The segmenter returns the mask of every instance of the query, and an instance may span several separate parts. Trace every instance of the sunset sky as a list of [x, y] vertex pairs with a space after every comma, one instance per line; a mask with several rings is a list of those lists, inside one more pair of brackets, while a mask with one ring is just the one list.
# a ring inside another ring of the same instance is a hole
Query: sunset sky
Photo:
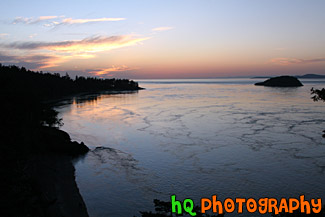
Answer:
[[72, 76], [77, 75], [107, 77], [118, 77], [138, 79], [143, 78], [203, 78], [237, 76], [264, 76], [290, 74], [295, 75], [310, 73], [325, 74], [325, 0], [146, 0], [60, 1], [30, 1], [0, 0], [0, 63], [6, 65], [13, 64], [36, 70], [52, 72], [68, 73]]

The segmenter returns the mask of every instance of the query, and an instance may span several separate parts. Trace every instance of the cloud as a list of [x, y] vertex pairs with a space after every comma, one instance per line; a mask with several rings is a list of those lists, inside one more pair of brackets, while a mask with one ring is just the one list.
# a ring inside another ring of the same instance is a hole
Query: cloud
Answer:
[[65, 61], [63, 57], [52, 55], [47, 55], [37, 54], [33, 54], [35, 55], [30, 55], [22, 57], [21, 56], [21, 60], [25, 62], [37, 64], [39, 66], [36, 68], [40, 69], [49, 68], [57, 66], [61, 63]]
[[[107, 51], [124, 47], [136, 45], [145, 40], [150, 38], [136, 38], [131, 35], [122, 35], [120, 36], [114, 36], [106, 37], [104, 36], [90, 37], [80, 40], [76, 40], [52, 42], [22, 42], [4, 43], [0, 43], [0, 48], [8, 53], [14, 53], [17, 55], [6, 55], [0, 56], [0, 62], [5, 60], [10, 63], [18, 63], [22, 62], [33, 63], [40, 68], [49, 68], [57, 66], [64, 62], [75, 59], [86, 59], [95, 58], [97, 53], [100, 52]], [[106, 69], [106, 72], [122, 70], [128, 70], [124, 67], [113, 67], [110, 69]], [[105, 70], [104, 68], [102, 71], [103, 75]]]
[[156, 27], [158, 28], [154, 28], [151, 30], [157, 32], [164, 31], [170, 30], [175, 28], [173, 27]]
[[325, 58], [306, 59], [290, 58], [274, 58], [269, 61], [275, 64], [282, 65], [301, 64], [307, 64], [314, 63], [325, 62]]
[[41, 50], [56, 51], [72, 53], [97, 52], [110, 50], [127, 46], [135, 45], [142, 41], [149, 39], [150, 38], [134, 38], [130, 35], [122, 35], [120, 36], [113, 36], [107, 37], [103, 36], [89, 37], [82, 40], [75, 40], [55, 42], [17, 42], [6, 44], [0, 44], [0, 47], [3, 47], [11, 49], [28, 50]]
[[13, 55], [2, 53], [0, 53], [0, 62], [6, 64], [15, 64], [20, 66], [24, 66], [31, 69], [35, 70], [39, 69], [50, 68], [58, 66], [62, 63], [69, 61], [67, 60], [76, 59], [84, 59], [93, 58], [96, 56], [92, 55], [86, 55], [82, 54], [78, 55], [67, 55], [69, 56], [62, 55], [52, 54], [32, 53], [24, 55]]
[[[121, 21], [127, 19], [125, 18], [107, 18], [107, 17], [91, 19], [79, 19], [67, 18], [63, 18], [66, 16], [41, 16], [37, 18], [29, 17], [31, 18], [20, 17], [16, 17], [12, 23], [15, 24], [21, 23], [24, 24], [37, 24], [44, 21], [50, 21], [50, 22], [45, 23], [44, 26], [47, 27], [53, 27], [61, 25], [83, 24], [89, 23], [100, 22], [104, 22]], [[51, 21], [49, 20], [54, 20], [56, 21]]]
[[132, 70], [136, 69], [135, 68], [131, 68], [127, 66], [124, 65], [120, 66], [116, 66], [112, 65], [111, 67], [103, 69], [99, 69], [92, 71], [89, 72], [90, 74], [94, 74], [98, 76], [106, 75], [106, 76], [111, 73], [114, 72], [124, 72]]
[[0, 62], [4, 64], [14, 64], [19, 66], [23, 66], [32, 69], [32, 70], [37, 69], [47, 68], [57, 66], [57, 62], [58, 63], [62, 62], [62, 59], [58, 56], [39, 54], [32, 54], [20, 56], [7, 54], [5, 53], [0, 53]]
[[55, 19], [60, 17], [58, 16], [41, 16], [37, 18], [30, 17], [32, 18], [17, 17], [14, 19], [13, 24], [23, 23], [24, 24], [36, 24], [42, 21], [50, 20]]
[[0, 52], [0, 62], [9, 62], [13, 61], [14, 58], [15, 60], [15, 56], [8, 55]]
[[81, 24], [94, 22], [98, 22], [115, 21], [119, 21], [127, 19], [125, 18], [105, 18], [89, 19], [77, 19], [67, 18], [62, 20], [61, 24]]
[[7, 33], [0, 33], [0, 38], [3, 38], [9, 36], [9, 34]]
[[[48, 20], [58, 18], [58, 16], [41, 16], [37, 19], [42, 20]], [[61, 15], [60, 17], [62, 17]]]
[[28, 36], [30, 38], [33, 38], [38, 35], [35, 33]]

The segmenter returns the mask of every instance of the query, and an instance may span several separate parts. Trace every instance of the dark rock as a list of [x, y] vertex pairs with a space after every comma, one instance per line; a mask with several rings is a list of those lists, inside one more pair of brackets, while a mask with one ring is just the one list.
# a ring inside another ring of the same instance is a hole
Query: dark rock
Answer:
[[255, 83], [255, 85], [263, 86], [276, 87], [299, 87], [304, 85], [295, 77], [291, 76], [280, 76], [278, 77], [271, 78], [263, 82]]
[[[71, 161], [71, 157], [63, 155], [49, 154], [42, 154], [31, 155], [29, 158], [28, 170], [27, 171], [30, 177], [32, 184], [32, 194], [36, 200], [32, 205], [39, 210], [38, 213], [33, 213], [33, 215], [18, 215], [21, 216], [57, 217], [72, 217], [76, 216], [81, 217], [89, 217], [86, 206], [81, 196], [77, 185], [75, 181], [75, 170]], [[27, 201], [28, 197], [25, 198]]]
[[81, 155], [86, 153], [90, 150], [89, 149], [83, 142], [79, 143], [75, 141], [71, 141], [69, 134], [61, 130], [54, 128], [48, 127], [44, 127], [40, 129], [40, 132], [36, 132], [37, 135], [40, 136], [38, 144], [38, 149], [41, 151], [46, 152], [63, 154], [73, 156]]

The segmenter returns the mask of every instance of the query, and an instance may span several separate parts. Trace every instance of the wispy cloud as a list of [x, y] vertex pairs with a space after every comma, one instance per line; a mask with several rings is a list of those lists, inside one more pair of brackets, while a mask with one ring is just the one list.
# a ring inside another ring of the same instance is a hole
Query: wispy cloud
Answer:
[[81, 24], [95, 22], [100, 22], [115, 21], [119, 21], [127, 19], [125, 18], [105, 18], [89, 19], [79, 19], [65, 18], [67, 19], [63, 19], [61, 23], [64, 24]]
[[30, 38], [33, 38], [38, 35], [35, 33], [28, 36]]
[[9, 34], [7, 33], [0, 33], [0, 38], [3, 38], [9, 36]]
[[[59, 18], [59, 16], [42, 16], [41, 16], [37, 18], [29, 17], [31, 18], [20, 17], [16, 17], [13, 22], [13, 24], [23, 23], [24, 24], [36, 24], [42, 21], [45, 21], [54, 19]], [[61, 17], [63, 16], [60, 16], [60, 18]]]
[[64, 60], [58, 56], [51, 55], [37, 54], [32, 54], [19, 56], [17, 55], [12, 55], [4, 53], [0, 53], [0, 61], [5, 64], [15, 64], [19, 66], [23, 66], [32, 69], [37, 69], [48, 68], [56, 66]]
[[175, 28], [174, 27], [170, 27], [166, 26], [167, 27], [161, 27], [153, 28], [152, 31], [157, 32], [170, 30]]
[[85, 54], [69, 55], [47, 54], [37, 53], [33, 53], [21, 55], [12, 55], [5, 53], [1, 52], [3, 53], [0, 53], [0, 62], [6, 64], [14, 64], [36, 70], [55, 67], [58, 66], [63, 63], [73, 59], [86, 59], [93, 58], [96, 56], [94, 55], [88, 54], [90, 55]]
[[306, 59], [290, 58], [274, 58], [270, 60], [270, 62], [275, 64], [282, 65], [301, 64], [307, 64], [314, 63], [325, 62], [325, 58]]
[[[17, 56], [6, 55], [6, 60], [10, 59], [17, 62], [22, 61], [32, 63], [33, 62], [41, 68], [48, 68], [58, 66], [62, 63], [74, 59], [86, 59], [95, 58], [97, 53], [100, 52], [107, 51], [124, 47], [136, 45], [145, 40], [150, 38], [136, 38], [131, 35], [122, 35], [120, 36], [116, 36], [104, 37], [106, 36], [89, 37], [82, 40], [76, 40], [52, 42], [22, 42], [4, 43], [0, 43], [0, 47], [4, 51], [6, 50], [11, 53], [16, 53]], [[114, 70], [121, 69], [127, 69], [119, 67]]]
[[10, 62], [14, 60], [15, 58], [15, 56], [13, 56], [0, 52], [0, 61], [3, 62]]
[[94, 74], [98, 76], [106, 75], [106, 76], [111, 73], [114, 72], [124, 72], [132, 70], [136, 69], [135, 68], [131, 68], [125, 65], [120, 66], [116, 66], [112, 65], [111, 67], [107, 68], [94, 70], [89, 72], [90, 74]]
[[123, 35], [119, 36], [113, 36], [107, 37], [103, 36], [89, 37], [82, 40], [75, 40], [55, 42], [17, 42], [6, 44], [0, 44], [0, 47], [11, 48], [9, 49], [31, 50], [47, 50], [51, 51], [72, 52], [82, 53], [83, 52], [93, 52], [106, 51], [127, 46], [135, 45], [142, 41], [149, 39], [148, 37], [144, 38], [134, 38], [130, 35]]
[[106, 18], [108, 17], [89, 19], [81, 19], [65, 18], [65, 16], [41, 16], [37, 18], [31, 17], [28, 18], [24, 17], [16, 17], [12, 23], [15, 24], [20, 24], [18, 23], [27, 24], [37, 24], [42, 22], [46, 22], [43, 26], [49, 27], [53, 27], [61, 25], [65, 25], [82, 24], [100, 22], [106, 22], [121, 21], [127, 19], [125, 18]]

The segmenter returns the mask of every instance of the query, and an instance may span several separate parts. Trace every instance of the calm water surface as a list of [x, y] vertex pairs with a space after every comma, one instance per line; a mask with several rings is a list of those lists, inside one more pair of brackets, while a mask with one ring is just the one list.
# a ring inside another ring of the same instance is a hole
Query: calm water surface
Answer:
[[325, 198], [325, 140], [320, 136], [325, 128], [325, 103], [311, 101], [310, 96], [310, 87], [325, 87], [325, 80], [301, 80], [306, 86], [298, 88], [271, 88], [251, 85], [260, 80], [244, 79], [213, 79], [208, 80], [139, 80], [140, 86], [147, 88], [135, 93], [93, 95], [75, 98], [72, 104], [67, 104], [56, 107], [64, 121], [62, 129], [68, 132], [73, 140], [82, 141], [93, 150], [84, 157], [75, 162], [77, 182], [91, 217], [126, 216], [138, 215], [139, 211], [153, 210], [153, 198], [170, 201], [170, 194], [176, 194], [178, 199], [191, 198], [198, 204], [201, 197], [209, 197], [215, 193], [222, 199], [229, 197], [255, 197], [298, 197], [301, 193], [309, 197]]

